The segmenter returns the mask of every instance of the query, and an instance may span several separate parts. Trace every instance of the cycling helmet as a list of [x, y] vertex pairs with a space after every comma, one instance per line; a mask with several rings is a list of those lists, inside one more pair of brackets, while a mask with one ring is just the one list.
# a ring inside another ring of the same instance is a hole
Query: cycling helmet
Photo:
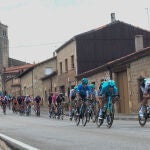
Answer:
[[81, 80], [82, 84], [88, 84], [88, 79], [86, 78], [84, 78]]
[[79, 86], [75, 86], [74, 89], [76, 91], [78, 87]]
[[108, 86], [110, 87], [114, 87], [115, 85], [115, 81], [113, 80], [108, 80]]
[[91, 89], [95, 89], [95, 84], [90, 84]]

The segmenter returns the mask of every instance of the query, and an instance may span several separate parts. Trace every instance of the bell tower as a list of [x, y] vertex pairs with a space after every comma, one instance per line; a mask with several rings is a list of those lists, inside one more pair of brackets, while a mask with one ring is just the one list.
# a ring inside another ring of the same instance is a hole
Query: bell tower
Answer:
[[8, 67], [9, 52], [9, 48], [8, 33], [8, 26], [5, 25], [0, 22], [0, 71], [1, 73], [2, 69]]

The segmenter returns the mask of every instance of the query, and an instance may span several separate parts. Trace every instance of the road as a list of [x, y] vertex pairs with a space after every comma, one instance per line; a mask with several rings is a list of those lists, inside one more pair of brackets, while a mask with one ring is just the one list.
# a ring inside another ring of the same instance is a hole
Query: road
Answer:
[[114, 120], [113, 126], [109, 129], [107, 128], [105, 123], [99, 128], [97, 128], [96, 124], [90, 123], [85, 127], [81, 125], [75, 126], [74, 122], [69, 121], [67, 117], [63, 120], [50, 119], [47, 114], [43, 112], [39, 118], [33, 115], [28, 117], [24, 116], [19, 116], [18, 114], [14, 114], [10, 111], [7, 111], [7, 115], [3, 115], [0, 108], [0, 133], [1, 133], [15, 139], [32, 146], [38, 148], [42, 150], [88, 150], [119, 150], [146, 150], [150, 149], [150, 143], [149, 145], [150, 137], [150, 123], [147, 123], [145, 127], [141, 128], [137, 121]]

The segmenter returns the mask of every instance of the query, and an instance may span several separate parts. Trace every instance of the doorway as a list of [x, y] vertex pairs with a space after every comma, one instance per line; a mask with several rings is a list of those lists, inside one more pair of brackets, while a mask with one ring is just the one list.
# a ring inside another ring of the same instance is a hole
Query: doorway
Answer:
[[129, 112], [129, 103], [128, 88], [128, 82], [127, 75], [127, 71], [122, 71], [124, 72], [118, 72], [117, 75], [117, 84], [120, 96], [119, 111], [118, 109], [119, 113], [124, 113], [128, 114]]

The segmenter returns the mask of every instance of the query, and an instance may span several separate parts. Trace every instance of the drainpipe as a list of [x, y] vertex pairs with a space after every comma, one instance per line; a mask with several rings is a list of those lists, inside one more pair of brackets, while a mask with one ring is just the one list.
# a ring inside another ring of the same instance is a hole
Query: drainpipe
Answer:
[[34, 98], [34, 94], [33, 83], [33, 68], [32, 70], [32, 95]]
[[22, 87], [21, 80], [21, 76], [20, 79], [20, 92], [19, 93], [21, 97], [21, 91]]
[[107, 65], [108, 72], [109, 70], [110, 78], [112, 81], [112, 71], [110, 67], [108, 66]]

